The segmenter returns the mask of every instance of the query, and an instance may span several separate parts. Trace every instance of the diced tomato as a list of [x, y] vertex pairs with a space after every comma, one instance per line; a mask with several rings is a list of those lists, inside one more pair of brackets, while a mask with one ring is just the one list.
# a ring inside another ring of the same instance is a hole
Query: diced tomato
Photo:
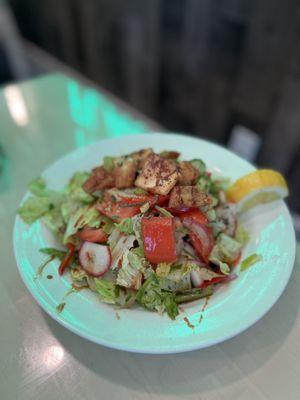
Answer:
[[167, 205], [169, 201], [170, 195], [157, 195], [159, 196], [155, 196], [153, 197], [157, 197], [156, 203], [155, 204], [159, 206], [163, 206]]
[[162, 206], [168, 203], [169, 199], [169, 195], [155, 195], [147, 194], [143, 195], [138, 195], [134, 197], [122, 197], [121, 203], [131, 204], [134, 205], [134, 204], [138, 205], [142, 205], [144, 203], [149, 202], [151, 207], [152, 206], [157, 205]]
[[140, 213], [140, 206], [125, 206], [123, 202], [118, 202], [114, 203], [110, 201], [106, 201], [108, 202], [103, 202], [97, 205], [96, 207], [99, 212], [117, 222], [119, 222], [124, 219], [132, 217], [137, 214]]
[[73, 256], [75, 252], [75, 245], [71, 243], [67, 243], [67, 246], [69, 250], [67, 254], [66, 253], [66, 257], [62, 260], [58, 271], [59, 275], [63, 275], [63, 274], [65, 270], [69, 265], [72, 260]]
[[186, 217], [190, 217], [194, 220], [200, 223], [200, 224], [204, 224], [204, 225], [208, 223], [208, 220], [206, 216], [198, 209], [193, 209], [189, 210], [180, 214], [178, 218], [182, 219]]
[[108, 235], [100, 228], [95, 228], [85, 227], [85, 228], [78, 232], [77, 235], [81, 240], [90, 242], [101, 243], [106, 243], [108, 238]]
[[222, 282], [225, 278], [226, 280], [226, 276], [221, 276], [223, 277], [217, 277], [213, 278], [210, 280], [205, 281], [201, 284], [200, 288], [204, 288], [213, 284], [216, 284]]
[[176, 245], [174, 233], [173, 221], [171, 217], [153, 217], [150, 219], [143, 218], [141, 223], [142, 229], [142, 235], [144, 247], [145, 255], [148, 260], [149, 261], [154, 264], [157, 264], [161, 262], [171, 262], [175, 261], [177, 257], [176, 250]]

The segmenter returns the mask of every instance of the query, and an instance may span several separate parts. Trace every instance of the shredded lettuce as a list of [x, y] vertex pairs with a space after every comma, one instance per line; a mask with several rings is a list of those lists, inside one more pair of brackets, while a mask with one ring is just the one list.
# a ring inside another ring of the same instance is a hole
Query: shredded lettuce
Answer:
[[136, 300], [139, 304], [146, 308], [150, 310], [156, 310], [160, 312], [167, 312], [167, 313], [171, 319], [175, 319], [179, 312], [177, 304], [175, 300], [175, 294], [161, 289], [160, 282], [159, 278], [155, 274], [151, 274], [144, 283], [137, 293]]
[[241, 244], [234, 239], [227, 235], [223, 233], [219, 235], [218, 240], [218, 245], [221, 251], [224, 256], [224, 261], [231, 262], [237, 259], [237, 257], [238, 257], [242, 247]]
[[50, 210], [54, 207], [50, 199], [49, 198], [39, 197], [30, 197], [18, 208], [18, 213], [23, 220], [28, 224], [31, 224], [40, 218], [44, 215]]
[[130, 251], [128, 253], [128, 260], [131, 266], [139, 270], [142, 270], [144, 266], [144, 264], [143, 257], [140, 257], [136, 252]]
[[79, 283], [86, 283], [87, 276], [88, 276], [86, 272], [81, 268], [72, 268], [74, 269], [70, 269], [71, 277], [74, 282]]
[[104, 279], [94, 278], [94, 280], [96, 291], [99, 295], [101, 300], [102, 301], [109, 304], [118, 304], [119, 290], [118, 286], [112, 282]]
[[157, 276], [162, 277], [167, 277], [170, 272], [172, 264], [172, 263], [163, 262], [158, 264], [155, 272]]
[[115, 225], [121, 232], [127, 234], [125, 235], [130, 235], [134, 234], [133, 223], [133, 222], [131, 218], [124, 218], [119, 224], [115, 223]]
[[61, 208], [58, 206], [52, 209], [46, 213], [43, 217], [43, 221], [47, 228], [53, 232], [58, 238], [58, 239], [62, 241], [63, 235], [65, 231], [66, 225], [66, 224], [61, 212]]
[[142, 236], [141, 221], [142, 217], [141, 215], [137, 215], [132, 218], [133, 224], [133, 228], [135, 237], [138, 242], [139, 246], [143, 248], [143, 240]]
[[209, 258], [211, 262], [215, 263], [219, 265], [221, 261], [223, 263], [231, 263], [235, 261], [238, 257], [240, 253], [242, 247], [240, 243], [226, 234], [223, 233], [218, 236], [217, 242], [212, 251]]
[[243, 271], [249, 268], [249, 267], [262, 260], [263, 258], [262, 256], [255, 253], [243, 260], [241, 264], [240, 271]]
[[138, 257], [143, 258], [145, 257], [143, 247], [139, 246], [131, 250], [131, 253], [136, 254]]
[[114, 222], [109, 218], [105, 216], [100, 216], [100, 220], [103, 225], [102, 228], [104, 232], [109, 236], [114, 228]]
[[31, 182], [29, 185], [29, 189], [34, 196], [29, 197], [18, 209], [18, 213], [26, 223], [30, 224], [42, 217], [44, 217], [44, 221], [48, 228], [52, 230], [56, 234], [64, 231], [65, 226], [60, 210], [61, 205], [64, 200], [64, 194], [56, 191], [47, 189], [46, 184], [43, 178], [39, 177]]
[[219, 266], [220, 270], [223, 274], [228, 275], [230, 274], [230, 268], [228, 264], [223, 260], [225, 260], [225, 256], [221, 248], [218, 243], [214, 246], [214, 247], [209, 257], [209, 261], [213, 263], [215, 265]]
[[83, 190], [82, 186], [87, 179], [89, 178], [90, 174], [85, 172], [76, 172], [72, 177], [66, 187], [67, 198], [70, 199], [74, 201], [78, 201], [84, 203], [90, 203], [94, 201], [94, 198]]
[[44, 178], [40, 177], [38, 177], [29, 183], [28, 188], [30, 192], [36, 196], [41, 197], [42, 197], [47, 193], [46, 190], [46, 184]]
[[121, 268], [118, 272], [116, 281], [118, 285], [129, 288], [138, 289], [140, 288], [142, 280], [142, 272], [144, 269], [144, 260], [136, 254], [128, 250], [123, 253], [122, 264]]
[[98, 211], [93, 207], [85, 206], [78, 209], [70, 218], [67, 225], [63, 240], [64, 243], [67, 243], [70, 237], [76, 233], [80, 229], [87, 225], [91, 227], [99, 227], [100, 221], [100, 216]]
[[190, 274], [190, 272], [199, 268], [199, 265], [195, 263], [191, 260], [189, 260], [185, 262], [182, 267], [182, 275], [184, 276]]

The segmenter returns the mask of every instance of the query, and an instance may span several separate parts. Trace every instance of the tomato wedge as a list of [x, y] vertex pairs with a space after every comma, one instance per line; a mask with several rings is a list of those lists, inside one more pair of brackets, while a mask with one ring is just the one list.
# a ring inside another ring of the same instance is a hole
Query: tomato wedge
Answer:
[[198, 209], [190, 209], [190, 210], [183, 212], [179, 214], [179, 218], [182, 220], [183, 218], [190, 217], [199, 223], [204, 225], [208, 223], [208, 220], [206, 216]]
[[59, 275], [63, 275], [64, 272], [66, 268], [67, 268], [71, 261], [75, 252], [75, 245], [71, 243], [67, 243], [66, 247], [67, 246], [69, 250], [67, 254], [66, 253], [66, 257], [62, 260], [58, 270]]
[[142, 230], [142, 235], [144, 247], [145, 255], [149, 262], [156, 264], [163, 262], [171, 262], [175, 261], [177, 257], [176, 250], [176, 245], [174, 233], [173, 220], [171, 217], [153, 217], [150, 219], [143, 218], [141, 222]]
[[135, 205], [141, 205], [147, 202], [149, 202], [151, 207], [152, 206], [157, 205], [162, 206], [167, 204], [169, 200], [169, 195], [156, 195], [147, 194], [143, 195], [138, 195], [134, 197], [122, 197], [122, 198], [121, 202], [130, 205], [130, 204]]
[[95, 228], [85, 227], [85, 228], [78, 232], [77, 235], [81, 240], [90, 242], [99, 243], [106, 243], [108, 238], [108, 235], [100, 228]]
[[110, 201], [106, 201], [108, 202], [103, 202], [97, 205], [96, 208], [100, 213], [112, 219], [117, 222], [119, 222], [126, 218], [128, 218], [132, 217], [137, 214], [140, 213], [140, 206], [130, 205], [126, 205], [122, 202], [118, 202], [114, 203]]

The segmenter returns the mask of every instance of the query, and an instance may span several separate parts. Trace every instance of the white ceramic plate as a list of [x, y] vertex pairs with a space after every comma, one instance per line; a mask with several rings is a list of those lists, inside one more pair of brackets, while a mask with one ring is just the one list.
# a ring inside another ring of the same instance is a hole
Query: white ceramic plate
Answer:
[[[255, 209], [245, 217], [245, 224], [251, 235], [251, 239], [243, 253], [243, 259], [254, 252], [263, 255], [263, 260], [240, 274], [239, 278], [218, 290], [210, 300], [205, 311], [201, 311], [204, 301], [196, 301], [185, 306], [183, 311], [174, 322], [165, 316], [139, 308], [118, 311], [119, 320], [113, 307], [100, 302], [94, 294], [85, 290], [68, 296], [64, 310], [59, 315], [55, 309], [70, 286], [70, 279], [68, 275], [61, 278], [57, 275], [58, 262], [53, 260], [41, 278], [34, 280], [38, 267], [45, 258], [38, 250], [42, 247], [52, 247], [56, 245], [54, 237], [39, 221], [28, 227], [18, 216], [16, 219], [14, 233], [14, 245], [15, 255], [21, 276], [30, 292], [44, 310], [57, 321], [67, 328], [81, 336], [94, 342], [113, 348], [142, 353], [174, 353], [203, 348], [221, 342], [238, 334], [256, 322], [272, 307], [283, 291], [288, 281], [293, 267], [295, 255], [295, 237], [290, 215], [284, 201], [279, 201]], [[167, 149], [180, 151], [183, 159], [202, 158], [214, 174], [221, 174], [234, 180], [254, 169], [250, 164], [227, 150], [209, 142], [181, 135], [156, 133], [147, 135], [128, 136], [115, 139], [104, 140], [73, 152], [52, 164], [43, 174], [49, 186], [55, 189], [63, 187], [75, 171], [88, 170], [101, 163], [101, 158], [107, 155], [115, 156], [124, 154], [146, 147], [153, 147], [156, 152]], [[189, 327], [184, 319], [186, 316], [194, 328]], [[52, 280], [45, 278], [49, 274], [54, 275]]]

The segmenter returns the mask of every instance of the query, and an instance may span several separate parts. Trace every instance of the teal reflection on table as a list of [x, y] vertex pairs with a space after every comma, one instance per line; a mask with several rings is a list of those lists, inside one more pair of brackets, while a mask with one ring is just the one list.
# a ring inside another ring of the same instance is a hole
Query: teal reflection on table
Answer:
[[76, 125], [75, 134], [75, 145], [78, 149], [102, 138], [118, 137], [123, 135], [144, 133], [150, 131], [150, 127], [145, 123], [135, 119], [130, 115], [123, 112], [104, 95], [92, 89], [83, 87], [73, 80], [68, 80], [67, 88], [68, 92], [68, 99], [71, 118]]

